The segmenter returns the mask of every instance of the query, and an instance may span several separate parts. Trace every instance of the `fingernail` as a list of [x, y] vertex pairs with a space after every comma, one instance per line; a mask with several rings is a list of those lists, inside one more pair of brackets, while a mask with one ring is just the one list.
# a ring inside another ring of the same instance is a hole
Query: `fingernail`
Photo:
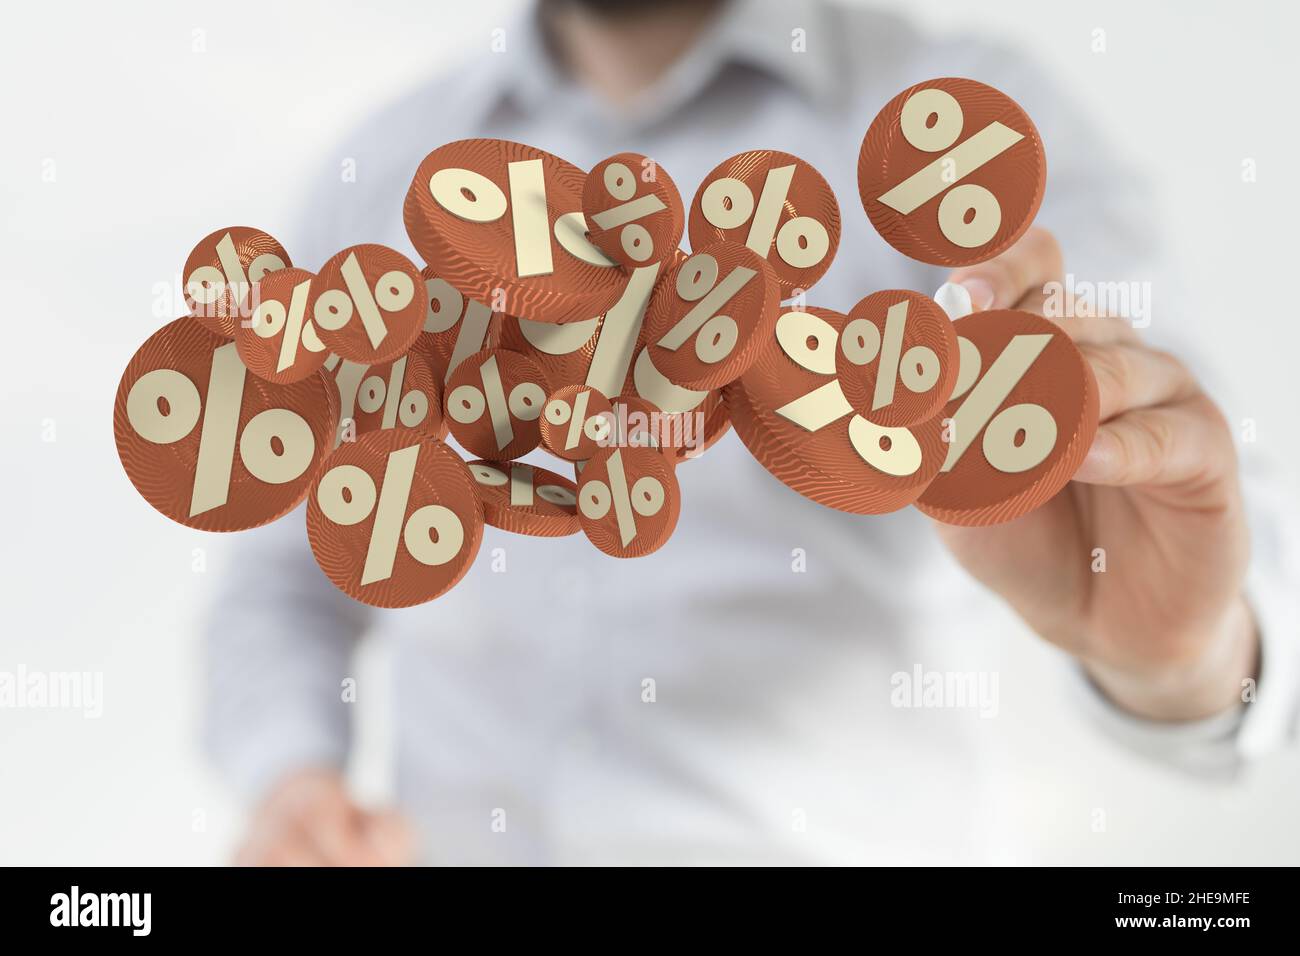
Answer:
[[1104, 432], [1098, 431], [1089, 450], [1073, 477], [1077, 480], [1086, 482], [1094, 480], [1107, 472], [1109, 467], [1110, 451], [1110, 441]]
[[950, 282], [945, 282], [937, 291], [934, 297], [935, 303], [941, 307], [951, 320], [955, 321], [974, 312], [974, 307], [969, 293], [963, 286]]
[[986, 280], [975, 277], [961, 280], [960, 285], [968, 291], [973, 305], [976, 310], [985, 310], [992, 307], [995, 295], [993, 286]]

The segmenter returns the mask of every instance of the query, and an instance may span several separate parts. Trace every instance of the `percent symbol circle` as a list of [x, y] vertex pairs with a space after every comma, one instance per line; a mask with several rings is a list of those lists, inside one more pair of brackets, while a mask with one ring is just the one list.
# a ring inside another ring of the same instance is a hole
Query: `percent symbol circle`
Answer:
[[689, 216], [689, 234], [692, 248], [698, 250], [723, 238], [743, 244], [768, 261], [775, 274], [783, 301], [811, 288], [831, 265], [841, 236], [840, 212], [835, 194], [822, 175], [808, 163], [788, 153], [771, 150], [754, 150], [730, 157], [708, 174], [694, 197]]
[[522, 144], [492, 138], [456, 141], [434, 150], [420, 163], [404, 204], [404, 221], [412, 244], [432, 269], [465, 295], [509, 313], [548, 323], [582, 320], [600, 314], [619, 298], [626, 273], [587, 238], [587, 226], [581, 209], [586, 172], [551, 154]]
[[836, 371], [846, 399], [856, 412], [878, 426], [894, 427], [914, 425], [933, 417], [945, 406], [956, 382], [958, 367], [958, 343], [951, 319], [931, 298], [907, 290], [885, 290], [865, 297], [849, 313], [836, 351]]
[[671, 465], [656, 448], [615, 448], [604, 449], [582, 467], [578, 484], [578, 512], [583, 530], [597, 548], [614, 557], [640, 557], [656, 551], [666, 543], [675, 528], [680, 512], [680, 490]]
[[445, 395], [445, 418], [452, 435], [468, 452], [487, 460], [508, 460], [520, 457], [537, 447], [541, 439], [539, 422], [547, 394], [546, 380], [538, 367], [525, 356], [507, 349], [497, 348], [482, 351], [465, 359], [447, 381]]
[[759, 351], [770, 339], [781, 301], [776, 275], [762, 256], [737, 242], [723, 241], [704, 246], [671, 270], [656, 287], [645, 314], [645, 343], [655, 367], [671, 382], [684, 388], [703, 391], [718, 388], [740, 376], [756, 359]]
[[672, 179], [651, 158], [635, 153], [619, 153], [597, 164], [588, 175], [582, 192], [583, 211], [589, 230], [589, 239], [608, 256], [626, 268], [634, 268], [671, 257], [678, 248], [683, 234], [685, 217], [681, 197]]
[[329, 354], [309, 317], [308, 307], [314, 275], [307, 270], [287, 268], [267, 273], [253, 285], [252, 300], [255, 304], [250, 317], [237, 323], [234, 337], [239, 355], [248, 369], [261, 378], [274, 384], [288, 384], [308, 378], [323, 366]]
[[1014, 309], [972, 313], [954, 323], [961, 349], [961, 367], [953, 394], [942, 414], [947, 421], [947, 453], [940, 472], [918, 501], [918, 508], [944, 523], [978, 526], [1007, 522], [1045, 504], [1068, 483], [1085, 457], [1095, 435], [1099, 416], [1097, 384], [1087, 360], [1057, 324], [1031, 313]]
[[541, 442], [546, 449], [562, 459], [569, 461], [579, 461], [591, 458], [603, 447], [608, 446], [614, 440], [615, 420], [611, 403], [597, 390], [583, 385], [567, 385], [553, 392], [546, 401], [540, 423]]
[[1046, 160], [1039, 134], [1026, 113], [1013, 100], [996, 89], [969, 79], [939, 78], [912, 86], [891, 100], [874, 119], [863, 140], [858, 161], [859, 192], [867, 215], [881, 237], [902, 254], [926, 263], [952, 267], [984, 261], [1004, 251], [1028, 229], [1042, 201], [1046, 179]]
[[466, 574], [481, 544], [484, 520], [475, 482], [464, 462], [441, 441], [419, 440], [407, 431], [375, 431], [339, 446], [321, 466], [309, 497], [306, 526], [311, 549], [322, 571], [341, 590], [363, 603], [386, 608], [406, 607], [432, 600], [452, 588]]
[[473, 461], [467, 466], [476, 482], [487, 524], [513, 533], [545, 537], [560, 537], [577, 533], [581, 528], [577, 513], [577, 487], [574, 482], [551, 471], [521, 462]]
[[183, 269], [185, 302], [191, 317], [204, 328], [229, 339], [234, 337], [239, 323], [251, 316], [250, 294], [255, 283], [268, 273], [292, 265], [289, 256], [281, 243], [264, 231], [252, 227], [234, 226], [215, 231], [200, 241], [187, 258]]
[[368, 365], [389, 362], [404, 354], [422, 332], [427, 309], [423, 295], [424, 281], [418, 269], [402, 254], [381, 245], [365, 244], [344, 249], [325, 263], [311, 287], [310, 314], [320, 339], [330, 350], [344, 359]]
[[131, 483], [155, 509], [181, 524], [207, 531], [238, 531], [265, 524], [288, 512], [303, 499], [317, 466], [332, 447], [339, 406], [331, 388], [319, 374], [290, 385], [272, 385], [247, 372], [234, 343], [197, 325], [188, 316], [164, 326], [140, 347], [123, 373], [114, 405], [114, 433], [119, 456]]

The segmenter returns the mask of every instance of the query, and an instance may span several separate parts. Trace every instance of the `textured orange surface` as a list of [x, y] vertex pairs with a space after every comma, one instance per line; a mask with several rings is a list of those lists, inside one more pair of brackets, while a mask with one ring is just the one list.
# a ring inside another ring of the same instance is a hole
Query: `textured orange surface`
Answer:
[[[227, 503], [191, 517], [189, 513], [204, 421], [202, 415], [185, 436], [163, 445], [140, 437], [128, 418], [127, 401], [132, 387], [146, 373], [160, 369], [172, 369], [187, 378], [199, 395], [206, 416], [210, 402], [206, 393], [215, 350], [232, 344], [187, 318], [177, 319], [153, 334], [133, 356], [121, 378], [114, 407], [114, 433], [119, 456], [129, 479], [142, 496], [161, 513], [182, 524], [208, 531], [238, 531], [266, 524], [287, 513], [302, 500], [313, 477], [313, 467], [294, 481], [275, 484], [261, 481], [244, 466], [237, 446], [230, 450], [231, 470]], [[274, 385], [247, 373], [239, 400], [237, 434], [241, 434], [253, 416], [272, 409], [285, 409], [299, 415], [309, 425], [314, 444], [313, 461], [317, 465], [331, 450], [338, 417], [337, 391], [317, 372], [303, 381], [287, 385]]]
[[[870, 221], [883, 239], [902, 254], [925, 263], [953, 267], [985, 261], [1003, 252], [1028, 229], [1042, 201], [1046, 180], [1046, 158], [1036, 126], [1014, 100], [997, 90], [971, 79], [939, 78], [914, 85], [894, 97], [873, 120], [863, 140], [858, 161], [859, 194]], [[928, 152], [912, 146], [905, 138], [899, 122], [904, 106], [914, 93], [927, 89], [940, 89], [952, 95], [961, 107], [963, 121], [958, 144], [995, 121], [1023, 135], [1023, 139], [961, 180], [990, 189], [1001, 207], [1001, 225], [990, 240], [976, 248], [964, 248], [951, 242], [940, 231], [937, 212], [944, 194], [937, 195], [910, 213], [903, 214], [879, 201], [879, 197], [943, 155], [945, 151]]]
[[[467, 573], [481, 544], [484, 523], [482, 508], [473, 477], [458, 455], [441, 442], [433, 440], [416, 441], [409, 432], [389, 430], [373, 432], [339, 446], [323, 464], [309, 498], [306, 522], [310, 546], [322, 571], [338, 588], [356, 599], [373, 606], [389, 608], [406, 607], [432, 600], [449, 590]], [[399, 537], [391, 576], [365, 585], [360, 581], [371, 541], [377, 507], [361, 521], [347, 526], [335, 524], [323, 512], [317, 498], [321, 478], [339, 466], [358, 466], [381, 490], [390, 453], [416, 444], [420, 453], [405, 510], [407, 516], [427, 505], [440, 505], [452, 511], [461, 522], [464, 538], [459, 552], [451, 561], [431, 567], [411, 557]]]
[[830, 241], [825, 257], [815, 265], [801, 268], [786, 263], [777, 252], [775, 234], [761, 253], [774, 270], [783, 300], [808, 290], [824, 275], [834, 259], [841, 232], [840, 210], [835, 194], [825, 179], [813, 166], [791, 154], [775, 150], [752, 150], [732, 156], [715, 167], [705, 178], [694, 196], [689, 216], [688, 229], [692, 248], [697, 249], [725, 238], [745, 245], [751, 228], [752, 216], [740, 225], [730, 228], [720, 228], [707, 220], [701, 206], [702, 198], [709, 185], [722, 178], [735, 178], [746, 185], [757, 209], [769, 171], [775, 168], [794, 164], [795, 171], [776, 223], [777, 234], [790, 221], [799, 217], [808, 217], [822, 224]]

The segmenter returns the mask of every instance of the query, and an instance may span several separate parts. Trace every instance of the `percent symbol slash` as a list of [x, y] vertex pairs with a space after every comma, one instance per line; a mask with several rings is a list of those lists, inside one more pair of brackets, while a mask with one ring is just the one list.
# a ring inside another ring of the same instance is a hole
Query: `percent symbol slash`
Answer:
[[[953, 416], [951, 426], [952, 440], [941, 471], [950, 472], [977, 436], [985, 431], [984, 451], [989, 463], [1002, 472], [1020, 472], [1039, 464], [1055, 445], [1057, 426], [1049, 412], [1040, 405], [1023, 404], [997, 411], [1052, 339], [1050, 334], [1015, 335], [979, 380]], [[1024, 435], [1023, 443], [1016, 445], [1016, 437], [1022, 431]]]
[[906, 216], [965, 178], [1024, 138], [1021, 134], [999, 122], [995, 121], [927, 165], [879, 197], [880, 201]]

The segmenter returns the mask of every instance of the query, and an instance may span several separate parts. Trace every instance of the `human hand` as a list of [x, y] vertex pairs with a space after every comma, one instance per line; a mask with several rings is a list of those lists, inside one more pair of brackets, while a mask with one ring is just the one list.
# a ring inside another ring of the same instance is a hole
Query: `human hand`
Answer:
[[395, 811], [369, 811], [357, 805], [349, 795], [343, 775], [327, 768], [296, 771], [281, 779], [253, 812], [247, 833], [234, 858], [236, 866], [397, 866], [415, 862], [415, 838], [410, 826]]
[[[1178, 358], [1145, 345], [1132, 327], [1121, 319], [1076, 316], [1067, 308], [1066, 317], [1050, 316], [1078, 346], [1095, 372], [1099, 390], [1101, 424], [1091, 449], [1072, 482], [1046, 506], [1003, 525], [980, 528], [938, 526], [944, 542], [972, 575], [1001, 595], [1039, 635], [1079, 658], [1100, 686], [1123, 708], [1149, 718], [1171, 720], [1209, 716], [1240, 701], [1241, 681], [1255, 674], [1259, 645], [1253, 618], [1241, 594], [1250, 548], [1233, 441], [1221, 412]], [[976, 309], [1017, 308], [1044, 314], [1047, 282], [1063, 280], [1062, 253], [1050, 233], [1035, 227], [1005, 253], [988, 262], [956, 270], [949, 279], [966, 287]], [[1100, 546], [1107, 553], [1106, 573], [1092, 572], [1092, 551]]]

